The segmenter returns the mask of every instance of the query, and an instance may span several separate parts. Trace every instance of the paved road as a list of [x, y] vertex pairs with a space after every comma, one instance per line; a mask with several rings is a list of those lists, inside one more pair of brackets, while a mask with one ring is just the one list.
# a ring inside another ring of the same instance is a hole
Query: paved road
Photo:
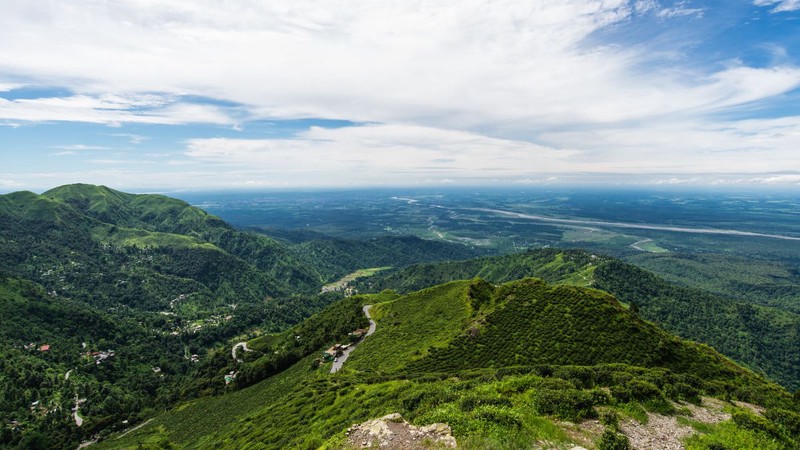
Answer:
[[[343, 352], [343, 354], [338, 357], [337, 361], [333, 362], [330, 373], [335, 373], [340, 370], [346, 360], [351, 352], [355, 349], [358, 343], [356, 343]], [[369, 311], [372, 305], [366, 305], [362, 308], [365, 315], [369, 320], [370, 325], [367, 332], [362, 340], [371, 335], [375, 332], [376, 328], [376, 323], [372, 319]]]
[[236, 344], [235, 344], [232, 349], [232, 356], [234, 360], [241, 362], [237, 357], [237, 350], [240, 346], [245, 352], [248, 352], [253, 351], [247, 347], [247, 343], [245, 342], [240, 342]]

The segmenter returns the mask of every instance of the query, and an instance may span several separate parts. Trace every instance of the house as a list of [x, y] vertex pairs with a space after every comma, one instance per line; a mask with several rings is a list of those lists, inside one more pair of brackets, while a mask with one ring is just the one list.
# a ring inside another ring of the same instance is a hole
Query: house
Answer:
[[323, 359], [328, 361], [332, 360], [336, 358], [342, 354], [345, 347], [340, 344], [335, 344], [335, 345], [324, 351], [322, 357]]
[[235, 371], [231, 371], [230, 373], [224, 376], [225, 384], [228, 385], [234, 380], [236, 379], [236, 377], [237, 373]]
[[354, 331], [349, 333], [348, 332], [348, 336], [352, 343], [359, 340], [367, 334], [367, 330], [365, 329], [358, 329]]
[[40, 345], [39, 351], [42, 352], [46, 352], [50, 351], [50, 346], [49, 344], [45, 344], [41, 346]]

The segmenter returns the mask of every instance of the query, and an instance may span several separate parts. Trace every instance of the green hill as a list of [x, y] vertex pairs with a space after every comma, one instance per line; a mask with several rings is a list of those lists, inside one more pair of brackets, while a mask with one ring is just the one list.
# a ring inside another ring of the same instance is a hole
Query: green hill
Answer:
[[[53, 443], [73, 445], [80, 436], [120, 426], [123, 420], [134, 421], [153, 408], [162, 408], [180, 400], [223, 392], [222, 373], [241, 368], [237, 386], [251, 384], [281, 371], [313, 352], [320, 341], [352, 331], [348, 320], [327, 320], [317, 337], [297, 342], [281, 333], [281, 350], [248, 353], [244, 367], [236, 367], [230, 356], [230, 342], [263, 333], [279, 333], [341, 298], [341, 293], [318, 294], [322, 285], [355, 268], [370, 267], [376, 258], [403, 265], [415, 260], [430, 261], [453, 255], [471, 255], [464, 246], [434, 244], [415, 238], [394, 237], [367, 242], [339, 241], [327, 251], [323, 243], [293, 247], [261, 234], [236, 230], [220, 219], [182, 201], [159, 195], [123, 193], [103, 186], [78, 184], [58, 187], [39, 195], [25, 191], [0, 196], [0, 272], [20, 288], [6, 288], [0, 310], [3, 320], [0, 344], [9, 362], [10, 375], [0, 374], [3, 386], [28, 386], [22, 395], [13, 390], [0, 404], [0, 417], [25, 424], [22, 435], [6, 436], [17, 443], [55, 433]], [[72, 372], [73, 384], [58, 380], [69, 370], [96, 362], [80, 359], [87, 351], [96, 352], [115, 349], [114, 362]], [[86, 425], [80, 428], [68, 423], [78, 381], [80, 397], [87, 399], [81, 408]], [[37, 400], [51, 408], [58, 408], [58, 421], [34, 419], [28, 409]], [[19, 350], [30, 343], [54, 345], [48, 353]], [[33, 296], [36, 302], [8, 301]], [[48, 374], [43, 378], [29, 375], [33, 370]], [[91, 349], [81, 351], [84, 341]], [[362, 319], [359, 308], [353, 313]]]
[[[527, 279], [496, 286], [477, 280], [454, 282], [399, 297], [390, 293], [361, 296], [343, 301], [348, 309], [356, 302], [371, 304], [378, 330], [357, 347], [340, 373], [333, 375], [310, 361], [311, 355], [285, 371], [237, 393], [196, 401], [159, 416], [142, 428], [127, 435], [100, 443], [100, 448], [134, 448], [139, 445], [234, 448], [344, 448], [345, 430], [352, 424], [397, 411], [417, 425], [439, 422], [450, 424], [461, 448], [531, 448], [546, 441], [556, 448], [568, 448], [576, 443], [592, 448], [622, 439], [614, 422], [622, 418], [645, 417], [646, 411], [685, 416], [673, 401], [699, 402], [701, 394], [749, 401], [770, 408], [769, 420], [760, 422], [734, 406], [740, 422], [705, 428], [706, 438], [762, 443], [768, 448], [790, 448], [798, 442], [792, 425], [798, 406], [784, 389], [737, 365], [710, 348], [676, 338], [637, 317], [606, 293], [586, 288], [548, 285], [539, 280]], [[607, 429], [602, 435], [576, 436], [562, 420], [579, 421], [600, 416]], [[319, 316], [329, 319], [306, 322], [305, 334], [321, 326], [333, 316], [332, 309]]]
[[792, 389], [800, 388], [800, 366], [796, 362], [796, 355], [800, 353], [800, 315], [784, 310], [756, 305], [668, 282], [648, 271], [615, 259], [576, 250], [540, 249], [518, 254], [444, 263], [416, 265], [390, 274], [379, 274], [371, 280], [376, 290], [393, 289], [403, 292], [410, 292], [428, 285], [479, 276], [495, 283], [506, 282], [528, 276], [539, 277], [550, 283], [591, 286], [609, 292], [628, 305], [634, 305], [641, 317], [654, 322], [665, 329], [682, 337], [707, 344], [748, 367]]

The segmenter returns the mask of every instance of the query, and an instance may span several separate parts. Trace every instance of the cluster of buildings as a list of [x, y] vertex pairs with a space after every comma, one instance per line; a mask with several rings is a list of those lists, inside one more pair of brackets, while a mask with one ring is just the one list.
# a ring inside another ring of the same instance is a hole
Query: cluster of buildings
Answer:
[[90, 361], [94, 361], [98, 365], [107, 360], [115, 356], [114, 350], [109, 350], [105, 351], [90, 351], [85, 353], [84, 356]]
[[321, 358], [317, 360], [319, 364], [336, 360], [340, 356], [349, 348], [364, 337], [367, 334], [368, 330], [364, 329], [358, 329], [347, 334], [351, 342], [346, 344], [335, 344], [323, 352]]
[[[28, 351], [37, 350], [37, 344], [35, 343], [27, 343], [29, 344], [24, 344], [22, 347], [23, 349]], [[43, 344], [39, 346], [38, 347], [38, 351], [43, 352], [49, 352], [51, 348], [52, 347], [48, 344]]]

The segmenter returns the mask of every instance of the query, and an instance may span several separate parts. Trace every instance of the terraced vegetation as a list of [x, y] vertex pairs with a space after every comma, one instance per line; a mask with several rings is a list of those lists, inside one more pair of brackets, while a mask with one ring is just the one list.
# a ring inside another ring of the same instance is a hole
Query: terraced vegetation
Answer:
[[[700, 403], [702, 395], [750, 401], [765, 406], [784, 422], [792, 424], [799, 406], [788, 392], [726, 359], [710, 348], [677, 339], [636, 317], [607, 294], [585, 288], [547, 285], [539, 280], [527, 279], [495, 287], [480, 280], [453, 282], [400, 297], [388, 292], [374, 296], [359, 296], [346, 300], [373, 303], [379, 330], [359, 347], [340, 373], [331, 376], [305, 360], [292, 367], [293, 377], [304, 381], [287, 387], [290, 391], [265, 399], [259, 408], [247, 408], [231, 420], [231, 406], [217, 407], [227, 415], [217, 426], [189, 426], [193, 411], [211, 411], [217, 399], [203, 399], [167, 414], [137, 432], [102, 446], [131, 447], [145, 442], [158, 445], [284, 448], [341, 448], [346, 440], [344, 430], [352, 424], [398, 411], [414, 424], [449, 423], [462, 448], [526, 448], [546, 441], [554, 445], [580, 444], [592, 448], [625, 441], [617, 424], [622, 420], [646, 420], [646, 411], [692, 418], [680, 402]], [[737, 443], [769, 441], [777, 448], [791, 448], [799, 438], [792, 427], [749, 417], [738, 422], [706, 427], [703, 439]], [[246, 390], [252, 393], [275, 392], [274, 383], [284, 383], [282, 373]], [[606, 429], [571, 428], [560, 421], [576, 422], [599, 417]], [[740, 415], [746, 411], [731, 404], [729, 409]], [[239, 393], [221, 398], [239, 401]]]
[[800, 367], [793, 356], [800, 353], [800, 315], [782, 309], [766, 307], [670, 283], [650, 272], [615, 259], [576, 250], [540, 249], [517, 254], [446, 263], [416, 265], [393, 273], [379, 274], [372, 280], [375, 289], [394, 289], [400, 292], [409, 292], [428, 284], [434, 284], [480, 276], [494, 283], [506, 282], [528, 276], [534, 276], [555, 284], [574, 284], [575, 279], [612, 294], [627, 305], [633, 305], [643, 319], [650, 320], [676, 335], [707, 344], [748, 367], [792, 389], [800, 388]]
[[[318, 294], [322, 285], [351, 270], [346, 264], [332, 271], [331, 264], [339, 259], [363, 269], [363, 255], [393, 260], [393, 250], [431, 261], [441, 258], [435, 254], [471, 255], [464, 246], [438, 243], [431, 249], [419, 238], [392, 238], [362, 245], [359, 252], [348, 253], [340, 241], [321, 259], [317, 243], [293, 247], [257, 233], [236, 230], [222, 220], [182, 201], [159, 195], [133, 195], [104, 187], [78, 184], [59, 187], [39, 195], [27, 191], [0, 196], [0, 277], [25, 286], [16, 295], [10, 290], [0, 290], [0, 311], [11, 332], [0, 335], [0, 350], [12, 361], [0, 378], [1, 385], [37, 387], [17, 392], [14, 388], [0, 404], [0, 417], [11, 434], [2, 436], [2, 444], [35, 441], [40, 446], [69, 447], [103, 429], [105, 434], [127, 422], [133, 424], [178, 401], [225, 392], [222, 374], [238, 369], [228, 357], [230, 340], [282, 332], [341, 298], [339, 294]], [[272, 354], [273, 361], [246, 361], [238, 383], [253, 383], [291, 365], [320, 345], [311, 339]], [[115, 357], [91, 368], [84, 353], [115, 350]], [[84, 424], [76, 428], [70, 413], [78, 384]], [[62, 321], [52, 319], [62, 313], [89, 330], [61, 327]], [[19, 350], [30, 343], [53, 345], [50, 353]], [[30, 406], [36, 402], [58, 413], [32, 414]], [[334, 336], [353, 331], [331, 320]], [[27, 329], [13, 325], [30, 323], [36, 316], [43, 321]], [[33, 366], [48, 376], [30, 376]], [[75, 368], [66, 384], [65, 372]]]
[[[487, 249], [401, 236], [384, 236], [358, 241], [301, 231], [279, 233], [280, 239], [237, 229], [186, 202], [156, 195], [132, 195], [99, 186], [69, 185], [39, 195], [23, 192], [0, 196], [0, 389], [0, 447], [69, 448], [88, 438], [99, 438], [98, 448], [244, 448], [343, 448], [348, 425], [398, 412], [415, 424], [448, 423], [462, 448], [513, 448], [548, 447], [625, 448], [624, 430], [657, 414], [692, 428], [699, 434], [684, 441], [688, 448], [798, 448], [800, 398], [768, 380], [799, 387], [800, 321], [794, 307], [796, 272], [764, 261], [745, 272], [736, 256], [708, 255], [691, 260], [675, 252], [673, 240], [668, 254], [647, 254], [628, 248], [634, 257], [671, 277], [669, 281], [619, 260], [586, 251], [543, 249], [496, 257], [468, 258], [486, 254]], [[361, 308], [371, 303], [378, 330], [355, 349], [340, 373], [329, 374], [330, 365], [319, 361], [322, 349], [349, 340], [348, 332], [368, 326]], [[348, 282], [367, 294], [343, 299], [340, 293], [319, 293], [322, 286], [367, 267], [394, 266]], [[705, 395], [719, 399], [731, 420], [709, 424], [690, 414]], [[601, 245], [629, 245], [639, 239], [579, 230], [571, 236]], [[478, 239], [487, 223], [478, 214], [466, 213], [458, 217], [474, 220], [474, 229], [453, 234]], [[419, 216], [435, 230], [454, 212], [442, 209], [436, 217]], [[695, 288], [711, 273], [704, 265], [727, 268], [724, 276]], [[243, 340], [251, 350], [231, 358], [231, 345]], [[79, 428], [70, 412], [78, 398], [83, 422]], [[539, 230], [560, 237], [563, 230], [543, 225]], [[668, 332], [714, 346], [686, 341]], [[715, 350], [748, 366], [743, 368]]]

